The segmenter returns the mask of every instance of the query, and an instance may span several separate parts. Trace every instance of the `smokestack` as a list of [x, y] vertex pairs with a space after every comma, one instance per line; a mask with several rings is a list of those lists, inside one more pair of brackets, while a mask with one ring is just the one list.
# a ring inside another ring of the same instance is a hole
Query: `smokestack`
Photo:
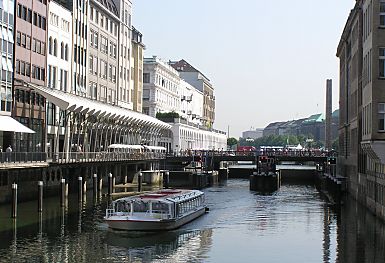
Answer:
[[331, 79], [327, 79], [326, 88], [326, 111], [325, 118], [326, 116], [325, 123], [325, 149], [329, 151], [330, 150], [332, 149], [331, 127], [332, 117], [332, 81]]

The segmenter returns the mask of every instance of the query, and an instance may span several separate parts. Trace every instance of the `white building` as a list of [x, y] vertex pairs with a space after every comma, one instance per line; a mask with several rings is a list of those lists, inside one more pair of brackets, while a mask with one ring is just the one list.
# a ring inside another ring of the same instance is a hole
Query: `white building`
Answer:
[[250, 138], [248, 139], [257, 139], [263, 137], [263, 129], [257, 129], [253, 130], [245, 131], [242, 133], [242, 138], [246, 139]]
[[181, 100], [181, 117], [187, 120], [192, 123], [202, 125], [203, 111], [203, 93], [182, 79], [180, 82]]
[[198, 125], [194, 125], [185, 121], [181, 119], [175, 119], [173, 123], [169, 123], [172, 127], [171, 132], [167, 138], [162, 138], [160, 144], [158, 145], [166, 147], [168, 151], [173, 152], [177, 154], [182, 154], [189, 150], [227, 150], [227, 138], [226, 133], [215, 130], [202, 129], [203, 127]]
[[179, 73], [172, 67], [155, 56], [153, 58], [144, 58], [143, 81], [143, 113], [155, 117], [158, 112], [162, 113], [175, 112], [180, 114], [181, 105], [180, 80]]
[[[73, 42], [72, 41], [72, 15], [71, 11], [54, 1], [50, 1], [48, 7], [48, 29], [47, 72], [47, 82], [48, 88], [59, 90], [66, 92], [71, 91], [71, 62]], [[64, 125], [59, 125], [59, 138], [57, 138], [58, 130], [57, 121], [64, 123], [64, 113], [57, 106], [52, 103], [48, 102], [46, 110], [47, 132], [47, 149], [48, 153], [52, 153], [56, 147], [63, 150], [64, 138]]]

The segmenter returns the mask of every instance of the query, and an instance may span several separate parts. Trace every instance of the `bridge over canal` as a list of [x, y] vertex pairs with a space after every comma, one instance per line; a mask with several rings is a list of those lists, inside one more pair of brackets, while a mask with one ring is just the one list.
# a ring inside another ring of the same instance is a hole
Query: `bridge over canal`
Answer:
[[188, 164], [192, 162], [201, 162], [203, 166], [207, 169], [212, 169], [216, 170], [220, 168], [220, 162], [251, 162], [252, 164], [256, 164], [260, 158], [263, 158], [267, 156], [275, 158], [275, 164], [281, 164], [284, 162], [290, 162], [299, 164], [303, 164], [311, 162], [315, 164], [322, 164], [326, 163], [329, 157], [334, 156], [327, 153], [303, 152], [291, 152], [281, 153], [279, 152], [275, 153], [271, 152], [267, 153], [251, 152], [223, 152], [204, 151], [200, 152], [193, 152], [188, 155], [170, 156], [169, 154], [166, 158], [166, 164], [171, 166], [184, 165]]

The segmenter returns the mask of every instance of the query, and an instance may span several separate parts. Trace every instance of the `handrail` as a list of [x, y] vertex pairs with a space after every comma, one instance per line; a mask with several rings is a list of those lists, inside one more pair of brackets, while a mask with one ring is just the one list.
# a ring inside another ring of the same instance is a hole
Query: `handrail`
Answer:
[[0, 152], [0, 164], [13, 164], [34, 163], [42, 163], [47, 162], [47, 154], [44, 152]]
[[53, 155], [52, 163], [60, 163], [58, 164], [67, 163], [71, 163], [94, 162], [103, 162], [124, 161], [147, 160], [154, 160], [165, 159], [165, 153], [143, 152], [132, 153], [124, 152], [79, 152], [65, 153], [61, 152]]

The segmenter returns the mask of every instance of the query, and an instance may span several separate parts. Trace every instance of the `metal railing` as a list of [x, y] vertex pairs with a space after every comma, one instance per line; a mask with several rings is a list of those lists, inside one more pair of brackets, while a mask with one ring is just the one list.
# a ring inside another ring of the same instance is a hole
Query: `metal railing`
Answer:
[[98, 162], [111, 162], [118, 161], [153, 160], [164, 159], [166, 154], [162, 153], [147, 152], [141, 153], [135, 153], [113, 152], [81, 152], [63, 153], [53, 154], [52, 163], [75, 163]]
[[187, 151], [170, 153], [166, 156], [171, 157], [177, 157], [200, 156], [248, 156], [252, 157], [261, 156], [273, 156], [280, 157], [278, 156], [299, 157], [335, 157], [338, 155], [334, 152], [318, 151], [305, 151], [307, 150], [299, 151], [290, 150], [286, 151], [210, 151], [204, 150], [206, 151]]
[[36, 163], [47, 162], [47, 154], [44, 152], [0, 152], [0, 164], [7, 165], [5, 164], [15, 165], [13, 164], [28, 163]]

